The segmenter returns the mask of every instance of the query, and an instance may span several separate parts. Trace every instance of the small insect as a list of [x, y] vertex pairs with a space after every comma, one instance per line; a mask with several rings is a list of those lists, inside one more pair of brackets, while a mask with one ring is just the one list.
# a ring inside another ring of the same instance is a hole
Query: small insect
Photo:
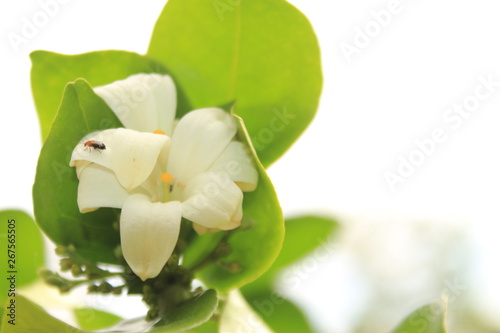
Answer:
[[100, 150], [105, 150], [106, 148], [105, 144], [99, 141], [94, 140], [90, 140], [83, 143], [83, 144], [85, 148], [84, 150], [89, 150], [89, 154], [93, 148], [94, 149], [100, 152], [102, 151]]

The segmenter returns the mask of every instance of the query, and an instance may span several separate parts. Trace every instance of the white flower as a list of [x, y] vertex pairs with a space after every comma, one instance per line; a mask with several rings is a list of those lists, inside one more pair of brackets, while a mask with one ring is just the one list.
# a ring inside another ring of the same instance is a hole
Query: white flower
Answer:
[[249, 332], [260, 333], [271, 333], [273, 332], [257, 313], [251, 308], [239, 290], [236, 289], [229, 292], [226, 303], [222, 310], [220, 321], [219, 333]]
[[[232, 116], [219, 108], [206, 108], [189, 112], [175, 124], [176, 93], [174, 84], [169, 76], [154, 74], [138, 74], [94, 90], [103, 98], [127, 128], [110, 129], [89, 134], [75, 147], [69, 164], [75, 167], [79, 179], [78, 194], [78, 205], [82, 214], [103, 207], [121, 208], [120, 232], [123, 255], [134, 272], [143, 280], [157, 276], [174, 250], [179, 234], [182, 216], [193, 222], [193, 226], [198, 233], [236, 228], [241, 224], [243, 191], [251, 191], [256, 188], [258, 176], [250, 155], [244, 144], [236, 140], [237, 126]], [[84, 144], [92, 140], [104, 143], [105, 149], [96, 149]]]

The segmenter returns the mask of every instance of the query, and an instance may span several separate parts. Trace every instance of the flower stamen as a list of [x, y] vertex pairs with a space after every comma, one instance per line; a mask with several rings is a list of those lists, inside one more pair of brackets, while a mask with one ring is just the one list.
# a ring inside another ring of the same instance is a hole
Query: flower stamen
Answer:
[[166, 133], [160, 129], [158, 129], [152, 132], [155, 134], [167, 135], [166, 134]]
[[160, 175], [160, 179], [165, 183], [168, 183], [173, 180], [173, 175], [167, 172], [165, 172]]

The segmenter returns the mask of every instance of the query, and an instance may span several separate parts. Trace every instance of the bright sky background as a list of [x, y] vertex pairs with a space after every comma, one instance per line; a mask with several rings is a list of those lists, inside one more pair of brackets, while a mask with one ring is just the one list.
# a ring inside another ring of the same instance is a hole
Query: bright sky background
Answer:
[[[292, 0], [312, 23], [320, 40], [325, 80], [323, 93], [317, 117], [307, 131], [285, 156], [271, 168], [270, 172], [286, 215], [318, 211], [338, 217], [345, 223], [361, 216], [364, 221], [394, 220], [409, 221], [418, 217], [460, 229], [464, 224], [468, 226], [467, 238], [479, 249], [474, 258], [477, 264], [471, 289], [478, 295], [479, 303], [494, 311], [500, 311], [498, 257], [500, 166], [498, 143], [500, 139], [500, 38], [499, 2], [494, 0], [455, 1], [407, 0], [348, 1]], [[105, 49], [120, 49], [142, 53], [146, 51], [153, 25], [164, 4], [164, 0], [152, 0], [145, 2], [109, 0], [65, 1], [50, 20], [24, 45], [15, 50], [7, 38], [9, 32], [21, 34], [21, 25], [42, 10], [41, 1], [26, 0], [0, 3], [1, 40], [0, 85], [1, 96], [0, 131], [1, 139], [0, 208], [20, 208], [32, 213], [31, 191], [40, 144], [38, 123], [29, 87], [30, 51], [39, 49], [72, 54]], [[348, 304], [355, 304], [358, 274], [338, 256], [323, 262], [321, 268], [306, 277], [296, 295], [315, 317], [323, 331], [349, 332], [349, 316], [356, 316]], [[332, 316], [328, 299], [320, 296], [326, 291], [336, 305], [347, 304], [342, 311], [347, 320]], [[407, 173], [392, 191], [386, 179], [386, 173], [398, 174], [398, 169]], [[413, 173], [400, 166], [402, 159], [415, 161]], [[331, 278], [338, 284], [352, 283], [351, 287], [330, 288]], [[425, 156], [417, 142], [425, 142], [429, 154]], [[356, 50], [349, 57], [341, 49]], [[441, 142], [429, 144], [433, 136]], [[370, 36], [359, 33], [366, 28]], [[461, 115], [456, 111], [458, 106], [464, 110]]]

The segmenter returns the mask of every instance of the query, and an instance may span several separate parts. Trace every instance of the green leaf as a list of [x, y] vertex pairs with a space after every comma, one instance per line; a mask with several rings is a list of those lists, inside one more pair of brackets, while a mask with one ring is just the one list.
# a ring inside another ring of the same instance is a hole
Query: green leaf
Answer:
[[303, 258], [314, 251], [319, 256], [324, 257], [333, 251], [332, 242], [332, 237], [335, 237], [339, 225], [336, 221], [329, 218], [309, 215], [298, 217], [285, 220], [285, 237], [281, 251], [271, 267], [257, 280], [252, 283], [242, 287], [242, 291], [245, 297], [250, 297], [254, 293], [259, 294], [271, 287], [278, 273], [287, 266]]
[[[21, 295], [16, 295], [14, 307], [15, 307], [15, 313], [11, 313], [8, 308], [2, 319], [2, 325], [0, 331], [0, 333], [29, 333], [33, 332], [42, 333], [68, 332], [75, 333], [88, 333], [88, 331], [83, 331], [73, 327], [51, 316], [40, 307]], [[8, 302], [4, 307], [11, 305]], [[10, 320], [14, 320], [13, 323], [9, 323]], [[9, 314], [13, 314], [13, 316], [9, 316]]]
[[308, 215], [289, 219], [285, 221], [285, 237], [281, 251], [271, 267], [258, 279], [252, 283], [246, 285], [241, 288], [242, 293], [248, 301], [274, 331], [279, 332], [295, 331], [300, 332], [313, 332], [308, 320], [299, 308], [290, 301], [280, 296], [278, 292], [273, 291], [273, 285], [278, 273], [289, 265], [313, 252], [317, 255], [323, 257], [333, 250], [331, 242], [339, 226], [337, 222], [328, 218]]
[[263, 289], [257, 294], [253, 294], [250, 296], [244, 296], [252, 307], [269, 326], [276, 332], [291, 332], [312, 333], [314, 332], [306, 317], [298, 307], [292, 302], [281, 297], [270, 289]]
[[88, 259], [95, 261], [114, 263], [115, 259], [113, 251], [119, 242], [119, 233], [112, 225], [117, 219], [117, 212], [112, 209], [100, 209], [95, 212], [80, 214], [77, 204], [77, 192], [78, 182], [75, 169], [69, 166], [70, 159], [72, 150], [82, 137], [91, 132], [104, 129], [120, 127], [121, 123], [103, 100], [95, 94], [87, 82], [80, 79], [66, 86], [63, 99], [56, 118], [39, 157], [33, 191], [34, 210], [36, 221], [51, 240], [60, 245], [74, 245], [79, 253]]
[[195, 237], [191, 239], [188, 246], [183, 253], [183, 260], [182, 265], [187, 268], [190, 269], [199, 264], [206, 258], [208, 254], [215, 250], [215, 249], [219, 244], [224, 236], [224, 232], [218, 232], [216, 233], [209, 233], [199, 236]]
[[[169, 0], [155, 26], [148, 53], [166, 65], [177, 84], [181, 86], [193, 108], [222, 105], [236, 100], [238, 113], [244, 120], [253, 143], [264, 166], [268, 166], [285, 152], [310, 123], [317, 109], [322, 82], [319, 47], [313, 29], [304, 15], [286, 1], [279, 0], [226, 1], [218, 0]], [[190, 110], [180, 107], [178, 117]]]
[[204, 323], [209, 320], [217, 307], [218, 303], [217, 293], [213, 290], [210, 289], [197, 296], [192, 298], [169, 312], [167, 318], [162, 320], [154, 326], [157, 327], [150, 332], [156, 333], [160, 333], [183, 332], [189, 329], [194, 328]]
[[[89, 333], [89, 331], [75, 328], [51, 316], [40, 307], [21, 295], [16, 295], [15, 302], [15, 325], [8, 323], [12, 319], [8, 315], [10, 310], [7, 308], [5, 314], [2, 319], [2, 323], [0, 333], [29, 333], [33, 332], [42, 333], [68, 332], [77, 333]], [[158, 333], [165, 333], [182, 332], [200, 325], [210, 319], [218, 304], [218, 300], [217, 293], [213, 290], [207, 290], [201, 294], [187, 301], [178, 307], [171, 310], [168, 318], [159, 322], [151, 332]], [[5, 308], [9, 306], [9, 302], [3, 307]]]
[[[269, 268], [276, 258], [282, 246], [284, 235], [284, 229], [282, 212], [273, 186], [264, 168], [260, 163], [254, 151], [253, 154], [255, 163], [259, 173], [259, 182], [256, 191], [245, 193], [243, 205], [244, 220], [249, 226], [241, 228], [232, 234], [228, 241], [231, 253], [217, 262], [208, 265], [197, 272], [197, 276], [209, 287], [224, 291], [240, 287], [255, 280]], [[239, 122], [239, 139], [251, 146], [242, 120], [235, 115]]]
[[38, 113], [42, 131], [42, 139], [46, 139], [55, 116], [66, 84], [80, 78], [84, 78], [94, 87], [110, 83], [117, 80], [123, 79], [133, 74], [142, 73], [166, 73], [165, 68], [158, 62], [139, 54], [128, 52], [111, 50], [113, 51], [101, 51], [75, 55], [66, 55], [44, 51], [34, 51], [30, 56], [32, 61], [31, 80], [32, 91]]
[[[5, 257], [0, 262], [0, 270], [4, 276], [0, 280], [0, 304], [4, 304], [10, 293], [11, 285], [12, 281], [15, 285], [13, 292], [18, 288], [33, 282], [38, 278], [37, 270], [44, 265], [44, 246], [42, 236], [38, 228], [32, 218], [24, 212], [17, 210], [4, 210], [0, 212], [0, 217], [2, 227], [0, 231], [0, 248]], [[15, 276], [13, 281], [10, 280], [11, 275]], [[0, 313], [1, 315], [5, 308], [1, 308]]]
[[218, 324], [217, 322], [213, 320], [210, 320], [195, 328], [189, 330], [188, 333], [218, 333]]
[[446, 324], [447, 303], [446, 299], [441, 298], [435, 302], [422, 307], [413, 312], [406, 318], [403, 321], [392, 333], [447, 333]]
[[112, 326], [122, 320], [120, 317], [110, 313], [95, 309], [89, 308], [81, 308], [79, 309], [75, 309], [74, 311], [78, 325], [83, 329], [88, 330], [97, 330]]
[[285, 222], [285, 238], [282, 249], [278, 257], [269, 271], [270, 274], [274, 273], [279, 270], [301, 259], [316, 249], [324, 254], [333, 251], [331, 242], [331, 238], [337, 230], [339, 226], [337, 222], [329, 218], [309, 215], [287, 219]]

